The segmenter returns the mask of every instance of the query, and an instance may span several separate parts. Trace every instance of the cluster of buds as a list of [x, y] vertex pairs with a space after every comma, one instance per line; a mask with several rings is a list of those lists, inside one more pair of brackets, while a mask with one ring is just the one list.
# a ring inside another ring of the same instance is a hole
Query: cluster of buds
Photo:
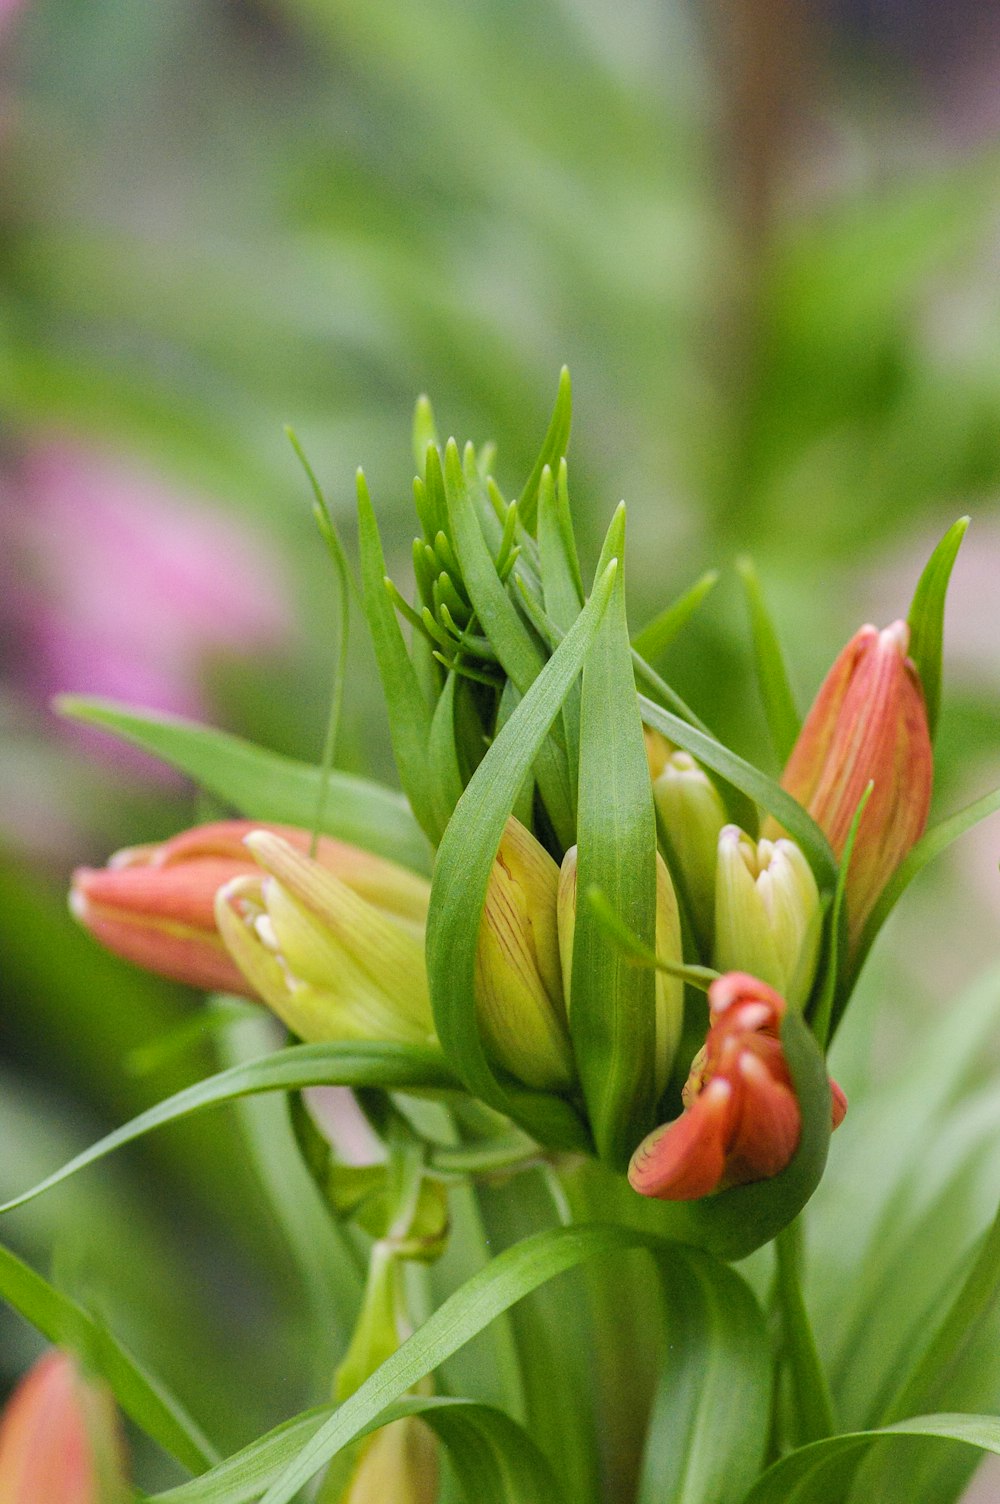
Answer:
[[[75, 874], [73, 911], [110, 949], [165, 975], [262, 999], [302, 1040], [375, 1039], [435, 1046], [424, 947], [430, 884], [402, 867], [326, 837], [313, 844], [304, 831], [237, 821], [201, 827], [164, 843], [123, 852], [106, 869]], [[793, 1155], [800, 1123], [777, 1032], [783, 1008], [804, 1009], [816, 978], [824, 911], [815, 878], [800, 848], [770, 820], [757, 841], [729, 821], [719, 789], [693, 758], [650, 731], [646, 746], [666, 859], [656, 854], [657, 971], [654, 1079], [657, 1098], [667, 1089], [684, 1025], [684, 983], [673, 969], [683, 965], [681, 907], [699, 954], [723, 974], [712, 988], [710, 1035], [684, 1090], [685, 1113], [643, 1143], [633, 1162], [631, 1182], [645, 1194], [683, 1199], [777, 1172]], [[784, 774], [783, 786], [808, 809], [840, 855], [862, 797], [869, 791], [846, 882], [849, 936], [854, 945], [881, 890], [925, 827], [933, 761], [920, 677], [907, 655], [909, 629], [900, 621], [882, 632], [865, 626], [836, 660], [809, 714]], [[569, 1028], [577, 894], [575, 846], [567, 851], [560, 866], [527, 828], [512, 817], [506, 824], [488, 884], [476, 960], [475, 1000], [481, 1035], [494, 1063], [530, 1088], [573, 1095], [578, 1084]]]
[[0, 1419], [0, 1501], [4, 1504], [110, 1504], [124, 1504], [133, 1497], [126, 1481], [126, 1457], [121, 1425], [110, 1391], [102, 1382], [82, 1375], [74, 1359], [63, 1350], [52, 1349], [37, 1361], [15, 1391]]

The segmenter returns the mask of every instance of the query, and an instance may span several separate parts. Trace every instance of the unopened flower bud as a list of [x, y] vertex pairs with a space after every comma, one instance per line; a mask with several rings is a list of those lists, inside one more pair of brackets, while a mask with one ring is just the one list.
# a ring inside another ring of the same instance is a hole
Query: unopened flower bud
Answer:
[[797, 1008], [804, 1006], [815, 975], [821, 932], [821, 914], [817, 884], [806, 859], [796, 844], [788, 839], [754, 841], [734, 825], [726, 825], [718, 838], [714, 966], [721, 972], [746, 971], [777, 989]]
[[428, 1426], [416, 1416], [408, 1416], [382, 1427], [366, 1443], [342, 1499], [342, 1504], [435, 1504], [439, 1495], [438, 1442]]
[[665, 761], [653, 784], [654, 797], [660, 822], [680, 879], [688, 897], [691, 922], [703, 954], [710, 950], [714, 933], [715, 887], [718, 835], [726, 820], [726, 812], [718, 791], [706, 773], [687, 752], [675, 751]]
[[40, 1359], [16, 1389], [0, 1420], [0, 1504], [123, 1504], [131, 1497], [126, 1480], [125, 1452], [120, 1422], [110, 1390], [103, 1382], [82, 1377], [72, 1356], [54, 1349]]
[[[873, 786], [858, 828], [847, 881], [848, 926], [851, 943], [855, 943], [880, 893], [925, 828], [930, 805], [933, 759], [925, 700], [917, 670], [908, 655], [909, 627], [899, 620], [881, 631], [867, 624], [851, 639], [831, 668], [806, 719], [785, 770], [781, 783], [816, 819], [838, 857], [842, 854], [856, 811], [869, 783]], [[764, 828], [767, 835], [778, 829], [773, 820]]]
[[507, 822], [489, 880], [476, 957], [476, 1001], [479, 1024], [491, 1056], [525, 1084], [542, 1089], [562, 1090], [573, 1084], [574, 1065], [567, 1027], [560, 964], [556, 911], [559, 870], [552, 858], [524, 826], [512, 816]]
[[651, 780], [655, 780], [662, 772], [674, 749], [672, 744], [658, 731], [643, 725], [643, 733], [647, 759]]
[[[654, 1082], [657, 1096], [662, 1095], [668, 1081], [683, 1026], [684, 985], [682, 980], [657, 970], [655, 985], [655, 1039]], [[577, 847], [573, 846], [566, 852], [559, 877], [558, 910], [559, 946], [568, 1016], [572, 1003], [572, 967], [576, 920], [577, 892]], [[668, 963], [683, 964], [680, 919], [676, 896], [669, 872], [661, 854], [656, 853], [656, 955]]]
[[[256, 996], [253, 985], [234, 963], [217, 930], [214, 898], [222, 886], [238, 876], [253, 876], [260, 871], [243, 841], [253, 830], [268, 829], [304, 854], [311, 844], [310, 832], [296, 828], [233, 820], [198, 826], [166, 841], [119, 851], [103, 869], [80, 868], [74, 873], [69, 904], [76, 918], [110, 951], [153, 972], [204, 989]], [[415, 934], [422, 937], [429, 898], [428, 882], [402, 867], [330, 837], [320, 837], [315, 859], [355, 891], [400, 921]]]
[[247, 836], [245, 844], [257, 864], [253, 874], [235, 877], [218, 892], [215, 903], [217, 927], [232, 957], [252, 988], [297, 1036], [308, 1042], [353, 1038], [376, 1039], [428, 1045], [434, 1038], [422, 941], [411, 923], [365, 899], [340, 877], [271, 832], [259, 830]]
[[[709, 989], [710, 1023], [705, 1045], [695, 1058], [683, 1094], [683, 1115], [651, 1133], [634, 1153], [629, 1170], [630, 1184], [642, 1195], [668, 1200], [694, 1200], [735, 1185], [773, 1177], [788, 1165], [798, 1146], [802, 1118], [781, 1043], [780, 1030], [786, 1004], [779, 994], [759, 980], [743, 973], [730, 973], [717, 979]], [[842, 1090], [830, 1081], [832, 1125], [837, 1128], [848, 1106]]]

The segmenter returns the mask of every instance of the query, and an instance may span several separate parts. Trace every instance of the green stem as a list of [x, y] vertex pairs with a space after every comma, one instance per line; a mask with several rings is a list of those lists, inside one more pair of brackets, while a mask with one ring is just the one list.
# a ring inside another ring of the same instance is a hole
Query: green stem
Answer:
[[801, 1225], [796, 1221], [785, 1227], [775, 1240], [777, 1263], [775, 1293], [781, 1320], [784, 1355], [791, 1376], [790, 1409], [794, 1445], [799, 1446], [825, 1438], [835, 1433], [836, 1425], [828, 1380], [820, 1360], [802, 1293], [801, 1278]]

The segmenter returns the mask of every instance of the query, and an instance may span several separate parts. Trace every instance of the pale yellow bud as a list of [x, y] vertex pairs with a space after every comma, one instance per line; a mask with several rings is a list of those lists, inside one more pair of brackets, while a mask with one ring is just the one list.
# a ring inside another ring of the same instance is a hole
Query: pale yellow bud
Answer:
[[714, 925], [716, 864], [719, 833], [726, 821], [725, 808], [716, 787], [690, 754], [676, 750], [665, 761], [653, 785], [654, 797], [661, 826], [689, 903], [691, 922], [703, 954], [711, 949]]
[[423, 946], [413, 920], [384, 912], [333, 874], [274, 834], [261, 831], [247, 837], [246, 845], [264, 872], [259, 876], [241, 876], [222, 887], [215, 900], [219, 933], [233, 959], [261, 997], [297, 1036], [309, 1042], [348, 1038], [380, 1039], [427, 1045], [434, 1040]]
[[719, 835], [716, 893], [715, 949], [713, 963], [720, 972], [743, 971], [771, 985], [795, 1007], [803, 1007], [815, 976], [821, 932], [821, 918], [818, 889], [810, 868], [798, 845], [787, 839], [754, 841], [734, 825], [726, 825]]
[[542, 1089], [563, 1089], [573, 1084], [574, 1070], [563, 998], [556, 913], [559, 871], [554, 861], [525, 827], [512, 816], [507, 823], [490, 877], [480, 931], [476, 962], [476, 1003], [480, 1027], [491, 1056], [525, 1084]]
[[364, 1446], [364, 1450], [342, 1498], [342, 1504], [435, 1504], [439, 1490], [439, 1469], [436, 1437], [419, 1417], [409, 1416], [393, 1422], [377, 1431]]

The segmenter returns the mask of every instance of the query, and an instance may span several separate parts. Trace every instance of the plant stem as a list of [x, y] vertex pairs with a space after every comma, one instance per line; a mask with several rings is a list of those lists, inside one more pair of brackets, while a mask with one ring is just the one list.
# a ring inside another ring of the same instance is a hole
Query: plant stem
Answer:
[[832, 1399], [826, 1374], [821, 1363], [802, 1293], [801, 1280], [802, 1243], [800, 1223], [796, 1220], [783, 1229], [774, 1242], [777, 1261], [775, 1295], [781, 1320], [783, 1353], [791, 1379], [789, 1405], [794, 1445], [799, 1446], [831, 1436], [836, 1430]]

